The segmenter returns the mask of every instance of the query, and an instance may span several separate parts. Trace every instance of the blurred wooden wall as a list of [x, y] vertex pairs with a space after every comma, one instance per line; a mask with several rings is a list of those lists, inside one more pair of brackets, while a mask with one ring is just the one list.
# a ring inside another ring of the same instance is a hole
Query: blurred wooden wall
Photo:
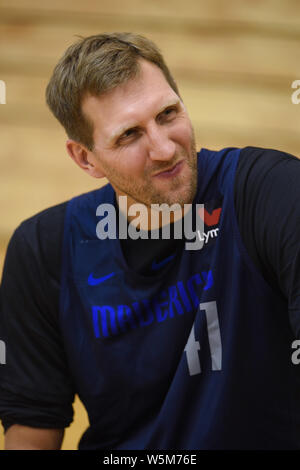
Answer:
[[[296, 0], [125, 0], [50, 0], [0, 0], [0, 79], [6, 83], [6, 104], [0, 104], [0, 265], [1, 271], [7, 243], [14, 229], [22, 220], [47, 207], [66, 200], [75, 195], [99, 187], [100, 181], [89, 177], [71, 162], [65, 150], [65, 133], [45, 106], [44, 93], [52, 69], [66, 48], [77, 39], [75, 35], [87, 35], [112, 31], [132, 31], [146, 35], [159, 45], [174, 75], [195, 127], [198, 147], [217, 149], [227, 146], [243, 146], [252, 145], [276, 148], [300, 156], [300, 105], [291, 104], [292, 81], [300, 78], [300, 3]], [[74, 424], [67, 430], [63, 449], [74, 449], [87, 424], [86, 413], [76, 399]], [[0, 436], [0, 448], [4, 442]]]

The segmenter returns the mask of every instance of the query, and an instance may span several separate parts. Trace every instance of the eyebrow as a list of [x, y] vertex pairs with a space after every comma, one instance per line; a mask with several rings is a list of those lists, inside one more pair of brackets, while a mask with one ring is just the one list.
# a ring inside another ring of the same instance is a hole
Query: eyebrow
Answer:
[[[129, 130], [132, 129], [139, 127], [139, 125], [134, 123], [131, 125], [124, 125], [113, 131], [108, 140], [108, 144], [111, 144], [116, 140], [124, 133]], [[163, 111], [172, 106], [176, 106], [180, 104], [180, 100], [178, 97], [177, 99], [173, 98], [173, 99], [168, 102], [168, 103], [163, 105], [159, 110], [157, 114], [158, 115], [162, 113]]]

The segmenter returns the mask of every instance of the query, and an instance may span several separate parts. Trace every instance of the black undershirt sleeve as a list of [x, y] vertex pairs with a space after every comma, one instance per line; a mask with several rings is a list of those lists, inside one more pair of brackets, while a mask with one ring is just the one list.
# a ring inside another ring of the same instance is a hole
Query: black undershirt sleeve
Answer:
[[13, 423], [48, 428], [63, 428], [69, 425], [73, 416], [72, 405], [74, 394], [58, 324], [59, 277], [60, 255], [59, 245], [62, 236], [64, 204], [45, 211], [22, 223], [15, 231], [9, 243], [5, 259], [0, 294], [1, 303], [0, 316], [0, 338], [5, 343], [7, 363], [0, 365], [0, 416], [5, 430]]
[[254, 263], [270, 286], [282, 295], [287, 300], [291, 326], [296, 337], [300, 338], [300, 160], [294, 156], [279, 151], [248, 147], [241, 151], [240, 160], [237, 170], [235, 181], [235, 204], [238, 222], [242, 238], [245, 246]]

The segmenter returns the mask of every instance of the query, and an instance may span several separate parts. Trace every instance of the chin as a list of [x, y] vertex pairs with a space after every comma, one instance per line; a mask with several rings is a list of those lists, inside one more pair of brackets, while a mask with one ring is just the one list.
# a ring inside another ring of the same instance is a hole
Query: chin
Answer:
[[182, 208], [186, 204], [190, 204], [193, 202], [196, 191], [190, 190], [192, 189], [187, 189], [186, 191], [181, 193], [175, 192], [174, 195], [170, 195], [170, 193], [169, 192], [164, 201], [164, 202], [170, 206], [174, 204], [179, 204]]

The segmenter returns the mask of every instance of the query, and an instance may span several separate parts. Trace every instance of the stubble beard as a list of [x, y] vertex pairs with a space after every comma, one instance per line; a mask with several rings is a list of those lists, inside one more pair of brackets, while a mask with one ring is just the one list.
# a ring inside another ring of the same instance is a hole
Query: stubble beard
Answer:
[[[178, 204], [183, 208], [185, 204], [191, 204], [193, 201], [196, 194], [198, 177], [197, 176], [197, 154], [194, 136], [191, 141], [191, 153], [184, 159], [184, 163], [188, 168], [188, 172], [185, 171], [185, 175], [180, 174], [171, 180], [168, 192], [157, 189], [153, 187], [150, 175], [146, 177], [148, 184], [137, 185], [127, 184], [125, 182], [118, 187], [114, 188], [126, 195], [135, 202], [143, 204], [149, 207], [153, 204], [157, 205], [166, 204], [171, 207], [174, 204]], [[181, 160], [180, 156], [176, 161]], [[161, 167], [161, 171], [165, 170]], [[185, 188], [181, 190], [185, 185]], [[168, 166], [173, 166], [169, 164]]]

